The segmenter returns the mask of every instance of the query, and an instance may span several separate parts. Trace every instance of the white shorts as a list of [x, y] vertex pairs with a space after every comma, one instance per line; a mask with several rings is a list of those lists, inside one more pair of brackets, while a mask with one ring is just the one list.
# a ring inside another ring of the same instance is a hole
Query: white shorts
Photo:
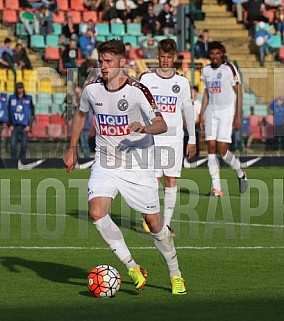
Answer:
[[182, 164], [183, 156], [183, 142], [178, 142], [170, 145], [164, 146], [155, 145], [155, 171], [156, 177], [168, 176], [171, 177], [180, 177], [181, 175]]
[[88, 197], [89, 201], [95, 197], [110, 197], [114, 199], [119, 192], [130, 207], [144, 214], [154, 214], [159, 212], [160, 208], [158, 192], [158, 182], [153, 171], [130, 171], [118, 169], [107, 169], [103, 168], [98, 165], [94, 165], [91, 170], [91, 174], [88, 183]]
[[215, 112], [217, 111], [212, 111], [210, 107], [206, 109], [205, 118], [205, 140], [215, 140], [219, 142], [224, 142], [231, 143], [232, 128], [234, 116], [232, 113], [227, 113], [227, 111], [222, 110], [224, 111]]

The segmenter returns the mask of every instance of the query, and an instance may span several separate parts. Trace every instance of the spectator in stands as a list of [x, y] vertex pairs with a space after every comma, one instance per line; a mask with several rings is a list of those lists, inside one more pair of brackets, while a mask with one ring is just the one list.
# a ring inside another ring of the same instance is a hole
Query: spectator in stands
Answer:
[[13, 58], [14, 53], [11, 47], [12, 40], [9, 38], [5, 38], [4, 41], [4, 45], [0, 47], [0, 68], [7, 68], [11, 69], [14, 75], [14, 81], [16, 84], [16, 73], [14, 65]]
[[265, 56], [269, 54], [269, 43], [271, 39], [271, 34], [266, 30], [265, 29], [265, 23], [261, 21], [261, 22], [258, 23], [259, 30], [255, 33], [255, 42], [259, 49], [259, 58], [260, 66], [264, 66]]
[[232, 0], [232, 2], [235, 6], [235, 9], [233, 10], [237, 17], [237, 22], [239, 23], [243, 23], [243, 8], [242, 4], [246, 1], [244, 0]]
[[90, 57], [92, 53], [95, 48], [96, 44], [96, 37], [94, 33], [93, 29], [88, 29], [87, 26], [84, 26], [82, 30], [82, 34], [79, 39], [79, 43], [81, 52], [83, 57], [86, 58]]
[[282, 45], [284, 45], [284, 6], [279, 6], [281, 7], [278, 7], [275, 13], [275, 23], [276, 31], [278, 35], [281, 35]]
[[83, 25], [83, 27], [86, 26], [88, 30], [89, 29], [93, 30], [93, 31], [95, 35], [96, 38], [98, 35], [98, 30], [95, 23], [94, 23], [92, 19], [91, 19], [89, 20], [88, 20], [86, 24]]
[[14, 49], [13, 59], [14, 67], [17, 69], [32, 69], [31, 61], [30, 60], [28, 56], [25, 48], [22, 43], [17, 42]]
[[63, 49], [62, 55], [63, 67], [66, 68], [78, 68], [77, 63], [76, 65], [76, 60], [78, 57], [78, 51], [77, 44], [77, 40], [72, 36], [70, 40], [69, 44], [66, 45], [64, 51]]
[[146, 35], [150, 34], [153, 36], [154, 36], [159, 33], [160, 28], [160, 24], [157, 17], [154, 13], [154, 8], [152, 4], [150, 3], [149, 3], [147, 8], [147, 12], [142, 16], [141, 23], [141, 28], [144, 35]]
[[270, 108], [273, 112], [274, 116], [274, 132], [276, 137], [278, 137], [279, 145], [279, 149], [284, 149], [284, 96], [280, 96], [276, 98], [270, 103]]
[[40, 9], [43, 5], [47, 7], [49, 10], [53, 11], [57, 11], [57, 1], [55, 0], [27, 0], [27, 4], [28, 2], [32, 7], [32, 8], [36, 9]]
[[2, 141], [2, 137], [1, 137], [3, 128], [4, 129], [7, 129], [7, 126], [9, 118], [8, 113], [7, 98], [7, 94], [3, 93], [0, 93], [0, 153], [1, 155]]
[[40, 33], [45, 36], [54, 32], [54, 29], [52, 23], [53, 23], [53, 19], [52, 12], [44, 5], [42, 6], [41, 6], [37, 14], [36, 13], [36, 17], [39, 22], [40, 29]]
[[121, 22], [125, 23], [129, 22], [127, 21], [133, 22], [135, 17], [137, 7], [133, 1], [129, 0], [119, 0], [117, 1], [116, 2], [116, 9], [118, 18]]
[[206, 50], [208, 57], [209, 55], [209, 50], [208, 48], [211, 41], [212, 43], [212, 41], [209, 34], [209, 30], [207, 29], [203, 29], [202, 31], [204, 46], [205, 44], [205, 52]]
[[275, 9], [282, 5], [282, 0], [264, 0], [266, 10]]
[[116, 9], [116, 5], [115, 0], [107, 0], [107, 1], [104, 7], [103, 15], [102, 19], [111, 23], [112, 23], [116, 22], [116, 18], [118, 17]]
[[158, 41], [154, 39], [156, 38], [151, 37], [147, 37], [149, 38], [142, 40], [139, 45], [143, 52], [143, 58], [148, 59], [155, 59], [157, 55]]
[[33, 12], [32, 7], [30, 4], [27, 4], [24, 8], [24, 9], [20, 14], [20, 19], [23, 25], [26, 32], [30, 35], [35, 34], [39, 34], [39, 22]]
[[253, 31], [254, 21], [258, 21], [269, 22], [269, 18], [265, 17], [263, 13], [265, 12], [265, 9], [264, 0], [247, 0], [247, 1], [243, 3], [243, 6], [246, 11], [247, 11], [248, 15], [247, 28]]
[[205, 49], [204, 38], [202, 34], [201, 33], [198, 37], [196, 42], [194, 46], [194, 50], [195, 58], [197, 59], [204, 58], [208, 58], [208, 53]]
[[62, 33], [60, 36], [59, 43], [65, 45], [69, 43], [72, 35], [74, 40], [76, 36], [77, 42], [79, 38], [79, 25], [74, 23], [73, 18], [71, 13], [67, 13], [66, 17], [67, 21], [67, 22], [64, 26], [63, 24]]
[[[34, 107], [31, 95], [27, 95], [24, 88], [24, 84], [21, 82], [17, 82], [15, 88], [15, 93], [9, 97], [8, 107], [9, 113], [9, 119], [10, 129], [12, 130], [11, 141], [11, 158], [15, 160], [19, 158], [22, 162], [25, 159], [26, 155], [28, 139], [28, 133], [31, 129], [34, 115]], [[18, 156], [17, 154], [17, 147], [19, 142], [20, 144], [20, 151]]]
[[249, 118], [244, 118], [242, 122], [242, 136], [245, 141], [245, 150], [248, 152], [252, 152], [252, 150], [251, 148], [254, 137], [254, 135], [251, 131], [250, 133], [250, 123]]
[[171, 7], [169, 3], [167, 2], [166, 1], [163, 5], [163, 9], [160, 13], [158, 17], [158, 20], [160, 24], [160, 33], [164, 35], [174, 35], [176, 32], [176, 23], [175, 18], [172, 12], [171, 11]]
[[135, 13], [135, 17], [140, 18], [142, 18], [145, 13], [146, 13], [148, 8], [148, 3], [149, 5], [148, 1], [138, 0], [134, 0], [134, 2], [136, 5]]
[[163, 6], [161, 2], [158, 0], [154, 0], [152, 1], [153, 5], [153, 9], [154, 13], [155, 16], [159, 16], [160, 12], [163, 10]]

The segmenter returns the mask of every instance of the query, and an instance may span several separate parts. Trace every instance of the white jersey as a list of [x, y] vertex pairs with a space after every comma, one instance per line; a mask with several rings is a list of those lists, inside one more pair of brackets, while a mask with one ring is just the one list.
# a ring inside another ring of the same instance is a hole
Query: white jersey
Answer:
[[233, 87], [239, 83], [240, 83], [240, 78], [238, 73], [234, 65], [228, 62], [224, 62], [217, 68], [213, 68], [211, 64], [204, 67], [203, 70], [203, 76], [204, 86], [208, 91], [209, 96], [208, 107], [215, 111], [222, 111], [225, 109], [229, 109], [233, 114], [235, 110], [235, 106], [236, 96]]
[[168, 126], [168, 129], [166, 133], [155, 135], [155, 145], [167, 145], [167, 143], [179, 142], [183, 141], [184, 134], [183, 127], [182, 109], [188, 108], [192, 108], [192, 102], [190, 85], [187, 78], [176, 74], [170, 78], [163, 78], [154, 71], [150, 71], [141, 75], [140, 82], [144, 84], [150, 90], [161, 113]]
[[100, 165], [107, 168], [119, 168], [133, 170], [153, 169], [153, 152], [154, 140], [152, 135], [130, 132], [128, 125], [133, 122], [137, 121], [144, 125], [149, 125], [151, 120], [160, 114], [157, 109], [153, 98], [148, 89], [137, 81], [129, 77], [121, 88], [112, 92], [106, 88], [102, 78], [85, 86], [82, 92], [79, 109], [84, 112], [92, 110], [96, 118], [96, 146], [95, 163], [99, 162]]

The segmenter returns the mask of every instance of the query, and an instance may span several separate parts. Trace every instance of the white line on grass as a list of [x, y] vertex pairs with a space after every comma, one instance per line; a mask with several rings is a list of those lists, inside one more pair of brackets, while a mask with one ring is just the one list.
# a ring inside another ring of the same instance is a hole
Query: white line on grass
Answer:
[[[177, 246], [176, 249], [185, 250], [256, 250], [279, 249], [284, 249], [284, 246], [246, 246], [248, 247], [242, 246], [229, 246], [225, 247], [205, 246], [204, 247], [198, 246]], [[0, 250], [8, 249], [10, 250], [14, 249], [19, 250], [109, 250], [109, 248], [105, 247], [89, 247], [55, 246], [41, 246], [43, 247], [37, 246], [0, 246]], [[154, 247], [129, 247], [129, 249], [134, 250], [156, 250], [156, 248]]]
[[[264, 224], [256, 223], [252, 223], [232, 222], [224, 222], [218, 221], [214, 222], [210, 221], [191, 221], [179, 220], [173, 219], [172, 222], [180, 223], [193, 224], [202, 224], [221, 225], [221, 226], [225, 225], [242, 226], [258, 227], [271, 228], [284, 228], [284, 225]], [[36, 212], [31, 213], [17, 212], [18, 213], [5, 212], [1, 212], [0, 214], [7, 215], [20, 215], [41, 216], [48, 216], [55, 217], [55, 216], [62, 217], [70, 217], [74, 218], [76, 216], [62, 213], [53, 214], [51, 213], [34, 213]], [[126, 220], [126, 221], [130, 219], [129, 217], [121, 217], [121, 220]], [[80, 218], [79, 214], [78, 213], [78, 218]]]

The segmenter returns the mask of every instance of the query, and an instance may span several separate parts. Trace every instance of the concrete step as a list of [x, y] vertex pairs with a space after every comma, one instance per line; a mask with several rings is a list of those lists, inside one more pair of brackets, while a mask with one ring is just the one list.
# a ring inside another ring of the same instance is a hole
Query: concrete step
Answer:
[[238, 38], [239, 39], [243, 39], [243, 41], [247, 41], [248, 39], [248, 35], [247, 30], [242, 30], [228, 29], [224, 30], [220, 29], [210, 29], [209, 34], [210, 32], [210, 37], [215, 40], [215, 39], [217, 40], [218, 39], [224, 41], [226, 38], [226, 41], [230, 40], [230, 43], [232, 40], [232, 36], [233, 38], [234, 39]]

